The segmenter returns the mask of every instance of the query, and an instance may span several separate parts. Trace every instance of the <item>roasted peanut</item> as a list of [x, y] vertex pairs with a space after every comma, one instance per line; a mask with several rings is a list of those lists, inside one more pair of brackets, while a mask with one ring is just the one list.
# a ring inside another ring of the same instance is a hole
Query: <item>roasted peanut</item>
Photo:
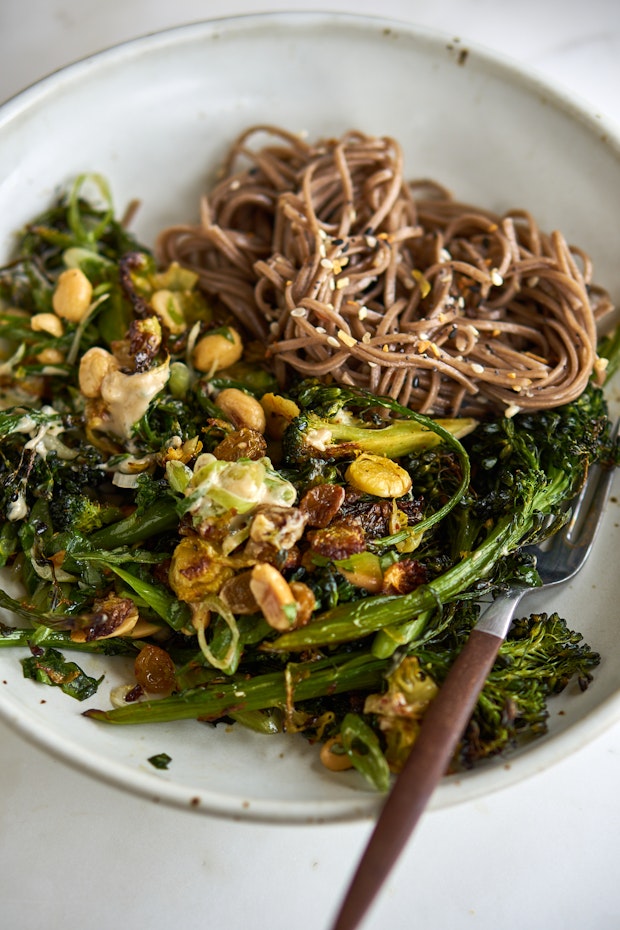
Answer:
[[84, 273], [78, 268], [69, 268], [62, 272], [58, 279], [52, 299], [53, 309], [57, 315], [73, 323], [79, 323], [87, 313], [92, 299], [92, 285]]
[[104, 378], [113, 371], [118, 370], [119, 364], [115, 357], [105, 349], [95, 346], [86, 351], [80, 361], [78, 379], [81, 393], [88, 398], [95, 398], [99, 396]]
[[31, 321], [31, 327], [34, 332], [44, 332], [55, 337], [62, 337], [64, 330], [61, 319], [54, 313], [48, 313], [42, 312], [32, 316]]
[[61, 364], [64, 360], [64, 355], [59, 349], [50, 347], [51, 348], [46, 348], [37, 354], [37, 359], [41, 364], [48, 365], [54, 365]]
[[384, 498], [395, 498], [402, 497], [411, 489], [412, 483], [411, 478], [407, 471], [391, 459], [371, 453], [363, 453], [353, 461], [346, 471], [345, 478], [352, 487], [365, 493]]
[[219, 407], [237, 428], [245, 427], [264, 434], [266, 427], [266, 417], [262, 406], [255, 398], [243, 391], [235, 388], [226, 388], [217, 395], [216, 402]]
[[289, 584], [278, 570], [268, 563], [259, 563], [252, 568], [250, 583], [250, 589], [265, 618], [271, 627], [281, 631], [287, 631], [296, 626], [298, 607], [293, 593]]
[[212, 373], [218, 370], [228, 367], [241, 359], [243, 347], [239, 333], [232, 327], [226, 327], [223, 331], [208, 333], [198, 340], [193, 350], [193, 364], [198, 371]]

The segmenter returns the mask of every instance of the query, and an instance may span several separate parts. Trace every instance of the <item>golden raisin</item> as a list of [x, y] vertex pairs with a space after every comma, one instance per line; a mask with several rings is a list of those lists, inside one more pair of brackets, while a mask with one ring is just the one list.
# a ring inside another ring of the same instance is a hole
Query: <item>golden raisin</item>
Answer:
[[174, 663], [168, 653], [160, 647], [147, 643], [140, 651], [135, 660], [134, 667], [135, 676], [138, 683], [146, 693], [169, 695], [174, 689], [176, 684]]
[[333, 484], [321, 484], [310, 488], [301, 499], [299, 506], [300, 510], [308, 515], [308, 522], [311, 527], [323, 528], [329, 525], [340, 509], [345, 499], [345, 490], [341, 486]]

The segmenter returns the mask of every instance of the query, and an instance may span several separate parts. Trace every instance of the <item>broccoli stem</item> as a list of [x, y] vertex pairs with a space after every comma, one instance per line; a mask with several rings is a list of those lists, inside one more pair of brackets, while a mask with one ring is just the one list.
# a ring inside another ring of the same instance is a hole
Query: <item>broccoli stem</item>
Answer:
[[117, 547], [143, 541], [151, 537], [173, 529], [178, 526], [179, 519], [174, 500], [164, 498], [151, 505], [142, 512], [136, 511], [129, 516], [115, 523], [110, 524], [96, 531], [88, 538], [94, 548], [105, 549], [113, 549]]
[[393, 655], [397, 648], [415, 641], [424, 634], [433, 615], [434, 611], [430, 610], [421, 613], [401, 624], [391, 624], [379, 630], [373, 642], [372, 649], [373, 654], [380, 658], [387, 658]]
[[[219, 681], [210, 685], [152, 702], [145, 701], [106, 711], [93, 709], [86, 711], [84, 715], [99, 721], [116, 724], [136, 724], [188, 719], [216, 720], [227, 715], [286, 705], [289, 700], [301, 701], [353, 690], [371, 690], [380, 687], [389, 663], [366, 652], [352, 658], [348, 654], [303, 665], [303, 673], [296, 682], [294, 670], [297, 664], [288, 665], [286, 670], [264, 674], [248, 680], [243, 678], [225, 682]], [[291, 672], [290, 681], [287, 670]]]
[[388, 426], [371, 429], [331, 420], [322, 421], [317, 417], [309, 417], [309, 426], [325, 426], [331, 434], [331, 442], [337, 448], [338, 444], [352, 444], [364, 451], [396, 458], [418, 453], [430, 448], [445, 440], [445, 432], [458, 439], [467, 435], [475, 428], [476, 422], [473, 418], [448, 419], [439, 419], [434, 421], [433, 432], [425, 425], [410, 419], [392, 422]]

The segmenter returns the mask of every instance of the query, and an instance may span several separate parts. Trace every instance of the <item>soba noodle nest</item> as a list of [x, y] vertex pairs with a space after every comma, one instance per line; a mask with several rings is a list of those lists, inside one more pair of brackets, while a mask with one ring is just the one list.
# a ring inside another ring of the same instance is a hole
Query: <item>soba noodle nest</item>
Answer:
[[326, 377], [393, 397], [419, 411], [435, 415], [476, 414], [548, 408], [568, 402], [581, 394], [594, 370], [602, 378], [604, 363], [596, 356], [597, 321], [613, 308], [606, 292], [593, 285], [589, 256], [566, 242], [561, 232], [543, 233], [526, 210], [512, 210], [502, 215], [455, 201], [445, 189], [433, 181], [405, 181], [401, 148], [394, 139], [368, 136], [356, 131], [312, 144], [277, 127], [257, 126], [244, 131], [227, 153], [222, 178], [202, 200], [200, 226], [175, 226], [163, 232], [157, 245], [163, 261], [175, 260], [197, 272], [204, 292], [217, 297], [246, 332], [264, 342], [281, 384], [291, 369], [303, 376]]

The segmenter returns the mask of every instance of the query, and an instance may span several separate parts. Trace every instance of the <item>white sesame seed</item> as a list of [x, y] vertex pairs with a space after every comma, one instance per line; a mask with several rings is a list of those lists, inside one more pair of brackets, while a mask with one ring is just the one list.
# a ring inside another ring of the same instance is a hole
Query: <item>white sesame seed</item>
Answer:
[[377, 240], [376, 237], [370, 235], [366, 235], [368, 236], [365, 236], [365, 240], [367, 247], [371, 249], [375, 248], [377, 244]]
[[336, 338], [332, 336], [328, 336], [326, 342], [331, 346], [336, 348], [340, 348], [340, 344], [337, 338]]
[[365, 332], [362, 337], [362, 343], [367, 344], [371, 343], [371, 335], [369, 332]]
[[237, 190], [240, 188], [241, 184], [239, 179], [233, 179], [230, 184], [229, 186], [230, 190]]
[[297, 307], [290, 311], [290, 317], [298, 318], [305, 317], [307, 313], [306, 309], [302, 307]]
[[331, 270], [333, 270], [333, 263], [330, 259], [326, 258], [323, 258], [320, 263], [321, 267]]
[[516, 405], [510, 405], [505, 409], [504, 413], [505, 417], [509, 418], [513, 417], [520, 412], [520, 407]]
[[316, 328], [316, 332], [320, 334], [325, 334], [326, 332], [325, 328], [321, 326], [317, 326]]
[[471, 367], [473, 372], [477, 374], [483, 374], [484, 372], [484, 366], [478, 363], [472, 363]]
[[363, 305], [359, 307], [358, 314], [358, 319], [362, 320], [366, 319], [366, 318], [368, 314], [368, 308], [364, 305]]
[[496, 268], [493, 268], [490, 273], [491, 282], [495, 286], [500, 286], [505, 282], [502, 276]]

